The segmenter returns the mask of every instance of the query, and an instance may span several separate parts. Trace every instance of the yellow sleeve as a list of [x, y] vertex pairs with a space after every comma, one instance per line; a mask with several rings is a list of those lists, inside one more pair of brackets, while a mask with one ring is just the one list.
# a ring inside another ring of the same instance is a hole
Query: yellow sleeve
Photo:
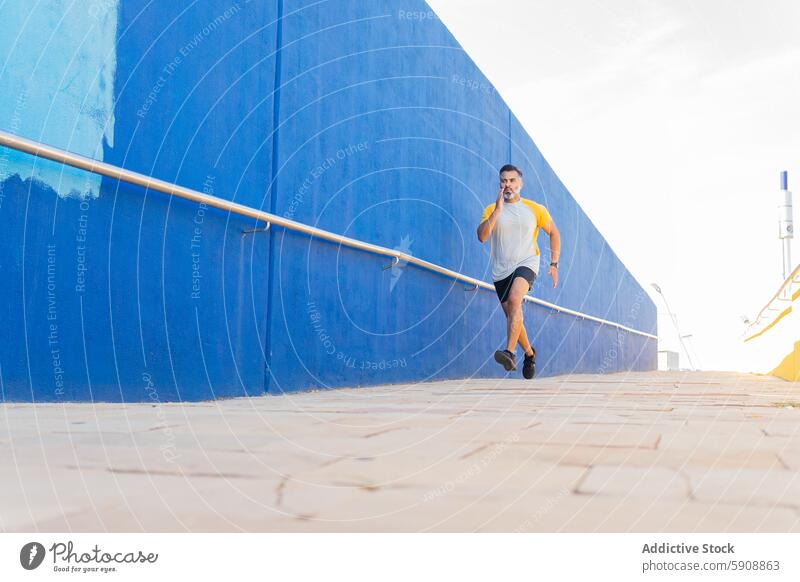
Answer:
[[551, 223], [552, 219], [549, 213], [546, 208], [542, 205], [536, 204], [534, 208], [535, 208], [535, 213], [537, 220], [537, 226], [541, 227], [543, 226], [547, 226]]
[[522, 201], [533, 213], [536, 218], [537, 223], [536, 228], [549, 225], [552, 219], [549, 213], [545, 207], [530, 200], [522, 198]]
[[488, 219], [490, 216], [494, 211], [496, 204], [497, 203], [493, 203], [489, 205], [484, 209], [481, 219], [481, 223]]

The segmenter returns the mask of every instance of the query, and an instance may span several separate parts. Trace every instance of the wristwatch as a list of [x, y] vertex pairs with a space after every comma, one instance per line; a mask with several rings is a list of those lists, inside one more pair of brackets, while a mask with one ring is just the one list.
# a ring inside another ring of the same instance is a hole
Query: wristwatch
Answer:
[[551, 262], [550, 265], [552, 267], [558, 268], [558, 262]]

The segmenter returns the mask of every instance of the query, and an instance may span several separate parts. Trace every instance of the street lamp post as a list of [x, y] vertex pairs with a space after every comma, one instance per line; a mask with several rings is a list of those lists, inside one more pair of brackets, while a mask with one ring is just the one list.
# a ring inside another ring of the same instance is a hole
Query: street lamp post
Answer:
[[665, 304], [668, 313], [672, 321], [678, 336], [679, 342], [687, 358], [691, 370], [695, 369], [689, 352], [684, 342], [684, 336], [681, 335], [676, 317], [669, 307], [667, 300], [660, 286], [655, 283], [651, 283], [651, 285], [654, 289], [662, 298]]
[[686, 340], [687, 340], [687, 344], [692, 346], [691, 351], [695, 356], [698, 361], [698, 366], [702, 369], [702, 363], [701, 359], [698, 355], [693, 342], [693, 334], [686, 334], [681, 337]]

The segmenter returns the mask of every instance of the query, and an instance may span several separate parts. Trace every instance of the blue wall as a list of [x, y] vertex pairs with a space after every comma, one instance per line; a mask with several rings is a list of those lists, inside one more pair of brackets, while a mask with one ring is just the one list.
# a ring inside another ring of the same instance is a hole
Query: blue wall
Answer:
[[[55, 2], [34, 8], [15, 0], [0, 8], [0, 17], [36, 22], [39, 30], [23, 31], [0, 72], [4, 103], [0, 128], [348, 236], [394, 248], [487, 281], [489, 246], [479, 244], [474, 233], [483, 208], [495, 198], [498, 167], [509, 160], [522, 168], [527, 182], [523, 195], [546, 204], [562, 232], [561, 285], [553, 291], [546, 276], [534, 284], [534, 294], [552, 302], [655, 333], [655, 307], [568, 192], [499, 95], [424, 2], [216, 2], [179, 5], [133, 1], [79, 7]], [[0, 149], [0, 222], [6, 234], [0, 242], [0, 271], [6, 280], [3, 319], [8, 331], [0, 340], [0, 370], [4, 400], [191, 400], [318, 388], [504, 375], [491, 356], [504, 341], [505, 321], [495, 295], [407, 265], [383, 270], [389, 260], [283, 230], [243, 234], [254, 226], [250, 220]], [[655, 368], [656, 341], [527, 304], [526, 325], [539, 353], [540, 375]], [[66, 75], [73, 62], [91, 64], [100, 75]], [[54, 117], [62, 126], [87, 130], [48, 130]], [[549, 256], [548, 239], [540, 236], [545, 265]], [[57, 47], [35, 39], [62, 38]], [[45, 83], [51, 102], [38, 94]], [[82, 21], [84, 35], [72, 30]]]

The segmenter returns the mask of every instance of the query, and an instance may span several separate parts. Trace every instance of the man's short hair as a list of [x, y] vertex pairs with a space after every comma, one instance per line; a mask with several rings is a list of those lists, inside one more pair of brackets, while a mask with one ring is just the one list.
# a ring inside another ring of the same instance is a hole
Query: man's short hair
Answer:
[[502, 174], [504, 172], [511, 171], [515, 171], [521, 178], [522, 176], [522, 172], [515, 166], [511, 164], [506, 164], [499, 170], [499, 174]]

